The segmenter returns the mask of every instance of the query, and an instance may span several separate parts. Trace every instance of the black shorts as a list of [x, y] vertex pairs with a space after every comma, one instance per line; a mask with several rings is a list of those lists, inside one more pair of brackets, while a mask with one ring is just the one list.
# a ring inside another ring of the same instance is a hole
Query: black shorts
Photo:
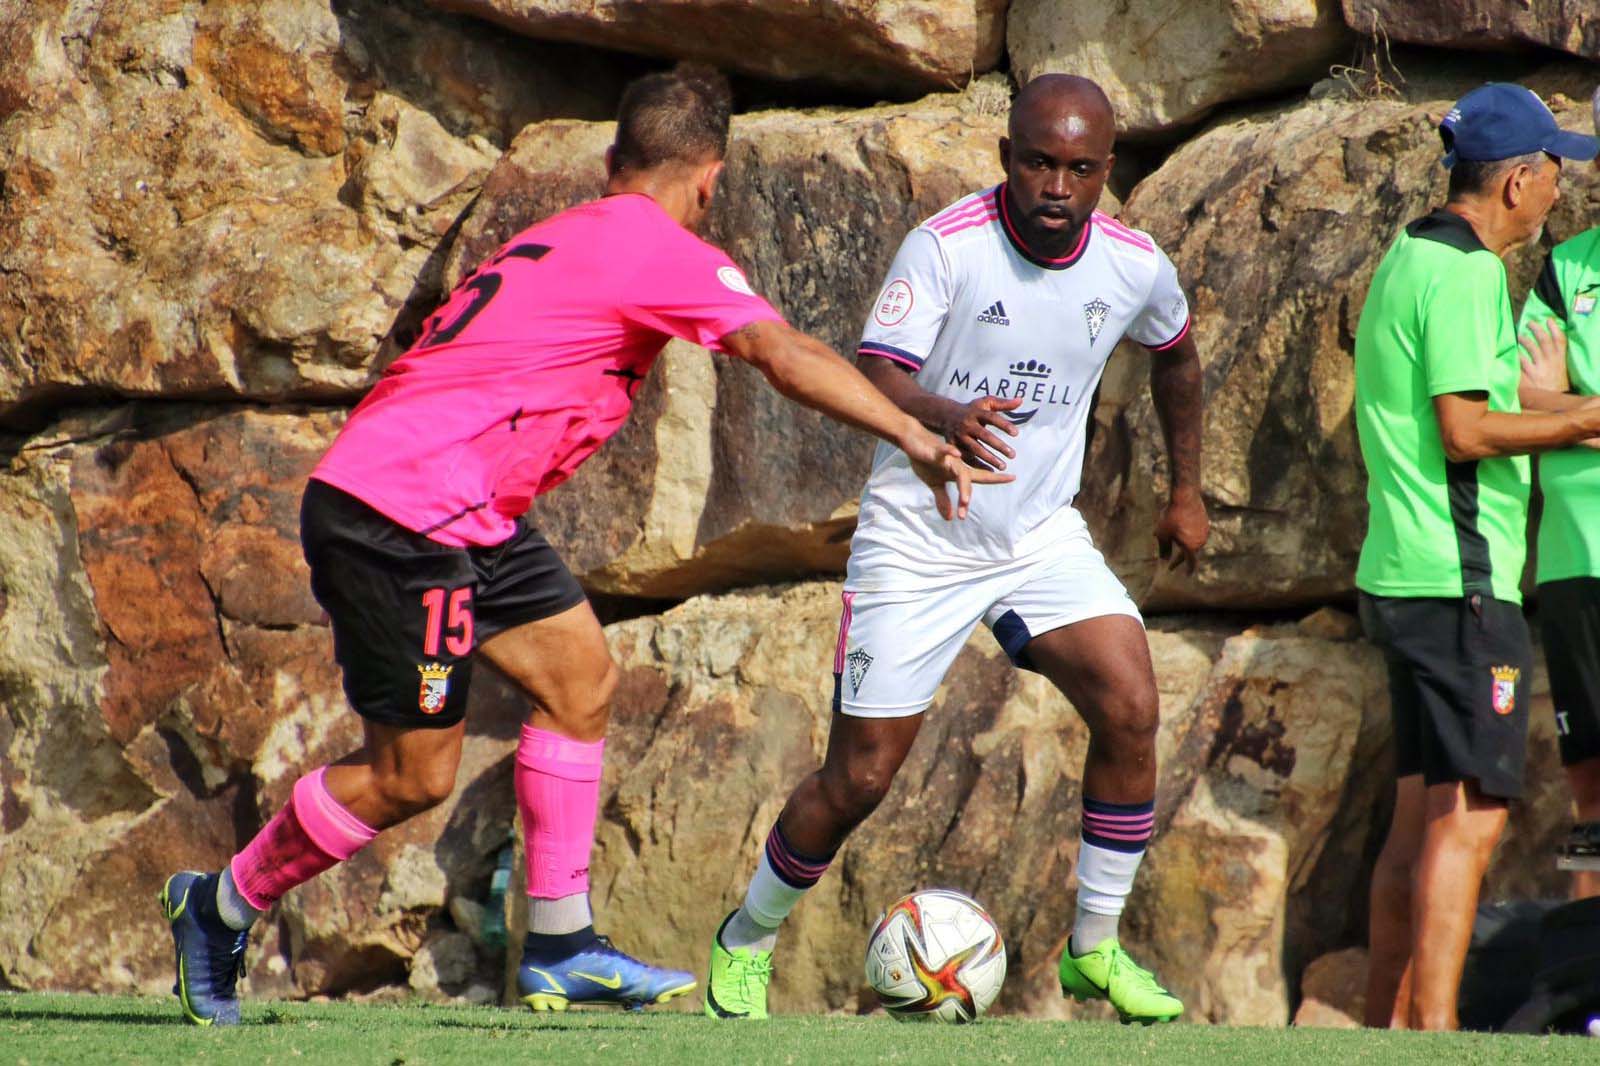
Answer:
[[1483, 794], [1508, 800], [1522, 795], [1532, 654], [1528, 627], [1519, 605], [1489, 597], [1441, 598], [1392, 598], [1360, 594], [1360, 616], [1366, 635], [1384, 654], [1388, 671], [1394, 728], [1397, 777], [1421, 773], [1426, 785], [1474, 780]]
[[1600, 756], [1600, 578], [1584, 577], [1544, 583], [1538, 587], [1540, 627], [1549, 674], [1563, 765], [1569, 765]]
[[545, 538], [519, 518], [517, 532], [498, 546], [465, 549], [442, 545], [401, 526], [345, 491], [312, 479], [301, 501], [301, 538], [315, 597], [331, 618], [335, 652], [348, 702], [367, 720], [394, 726], [445, 728], [462, 721], [472, 673], [472, 652], [479, 643], [502, 631], [567, 610], [586, 599], [583, 590]]

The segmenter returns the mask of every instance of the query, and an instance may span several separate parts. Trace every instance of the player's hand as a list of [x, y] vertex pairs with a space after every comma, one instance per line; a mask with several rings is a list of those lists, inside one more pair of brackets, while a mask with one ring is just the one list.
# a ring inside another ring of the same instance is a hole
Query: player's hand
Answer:
[[1570, 388], [1567, 360], [1567, 341], [1564, 331], [1553, 318], [1533, 322], [1519, 341], [1524, 351], [1521, 357], [1522, 383], [1527, 386], [1565, 394]]
[[[947, 520], [967, 517], [972, 485], [1006, 483], [1014, 480], [1015, 476], [971, 467], [965, 463], [956, 447], [940, 439], [914, 421], [912, 427], [900, 445], [910, 460], [913, 472], [933, 491], [939, 514]], [[956, 499], [953, 504], [946, 486], [952, 482], [956, 485]]]
[[1196, 572], [1198, 554], [1209, 539], [1210, 526], [1207, 512], [1199, 491], [1193, 488], [1181, 488], [1174, 491], [1157, 522], [1155, 531], [1159, 557], [1175, 570], [1182, 566], [1187, 574], [1192, 575]]
[[1015, 451], [991, 430], [996, 430], [1013, 437], [1017, 435], [1017, 427], [1000, 412], [1016, 409], [1023, 402], [1021, 398], [1003, 399], [984, 395], [966, 404], [954, 407], [948, 420], [941, 427], [947, 440], [961, 450], [963, 455], [992, 470], [1005, 470], [1005, 459], [1015, 457]]

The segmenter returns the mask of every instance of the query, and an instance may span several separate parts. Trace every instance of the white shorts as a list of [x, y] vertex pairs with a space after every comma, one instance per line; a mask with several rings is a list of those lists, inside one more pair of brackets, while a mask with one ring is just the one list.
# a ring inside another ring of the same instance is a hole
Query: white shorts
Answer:
[[857, 717], [904, 717], [924, 712], [978, 621], [984, 622], [1016, 666], [1030, 668], [1025, 652], [1026, 643], [1046, 632], [1091, 618], [1124, 614], [1142, 622], [1139, 610], [1086, 533], [1057, 543], [1034, 559], [962, 582], [916, 591], [845, 590], [835, 660], [835, 710]]

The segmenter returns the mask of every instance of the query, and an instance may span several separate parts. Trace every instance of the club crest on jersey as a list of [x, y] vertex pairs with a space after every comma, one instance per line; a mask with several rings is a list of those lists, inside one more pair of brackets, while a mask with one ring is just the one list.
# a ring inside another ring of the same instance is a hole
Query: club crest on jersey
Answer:
[[1002, 326], [1010, 326], [1010, 320], [1005, 311], [1002, 301], [997, 300], [976, 317], [979, 324], [988, 324]]
[[444, 708], [448, 693], [449, 677], [453, 669], [453, 665], [443, 665], [437, 662], [417, 666], [421, 676], [419, 696], [419, 709], [425, 714], [437, 714]]
[[873, 657], [863, 649], [858, 648], [847, 655], [846, 660], [848, 666], [853, 692], [858, 692], [869, 668], [873, 661]]
[[1084, 305], [1084, 310], [1091, 343], [1096, 342], [1106, 322], [1111, 309], [1109, 304], [1101, 299], [1097, 298]]
[[1516, 700], [1516, 686], [1521, 674], [1520, 668], [1509, 666], [1495, 666], [1490, 669], [1493, 678], [1492, 707], [1498, 715], [1509, 715], [1515, 710]]
[[1597, 297], [1593, 295], [1580, 295], [1575, 298], [1573, 308], [1574, 314], [1582, 316], [1587, 316], [1593, 312], [1597, 304]]

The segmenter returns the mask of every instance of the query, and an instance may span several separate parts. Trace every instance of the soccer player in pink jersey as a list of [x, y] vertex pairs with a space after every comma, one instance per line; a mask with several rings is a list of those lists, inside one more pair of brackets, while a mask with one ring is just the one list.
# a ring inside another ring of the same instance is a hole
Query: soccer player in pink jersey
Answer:
[[329, 614], [346, 696], [364, 721], [363, 747], [299, 779], [289, 801], [219, 874], [177, 873], [160, 896], [176, 947], [177, 992], [188, 1020], [204, 1025], [238, 1023], [237, 980], [251, 923], [287, 891], [356, 854], [382, 831], [441, 803], [452, 791], [463, 743], [465, 704], [476, 655], [521, 686], [533, 706], [516, 752], [515, 785], [527, 856], [528, 934], [517, 986], [525, 1004], [560, 1011], [572, 1003], [657, 1004], [694, 989], [692, 974], [650, 966], [621, 952], [593, 930], [587, 885], [606, 726], [617, 675], [599, 623], [575, 578], [525, 516], [534, 498], [558, 485], [620, 427], [637, 387], [670, 337], [683, 338], [751, 363], [784, 395], [901, 448], [946, 518], [965, 517], [972, 483], [1010, 480], [963, 464], [957, 451], [900, 410], [830, 348], [788, 326], [725, 254], [693, 235], [712, 202], [725, 156], [731, 104], [726, 82], [709, 69], [687, 67], [642, 78], [625, 91], [608, 163], [607, 195], [524, 229], [478, 267], [425, 323], [422, 334], [356, 408], [305, 489], [302, 540], [316, 597]]

